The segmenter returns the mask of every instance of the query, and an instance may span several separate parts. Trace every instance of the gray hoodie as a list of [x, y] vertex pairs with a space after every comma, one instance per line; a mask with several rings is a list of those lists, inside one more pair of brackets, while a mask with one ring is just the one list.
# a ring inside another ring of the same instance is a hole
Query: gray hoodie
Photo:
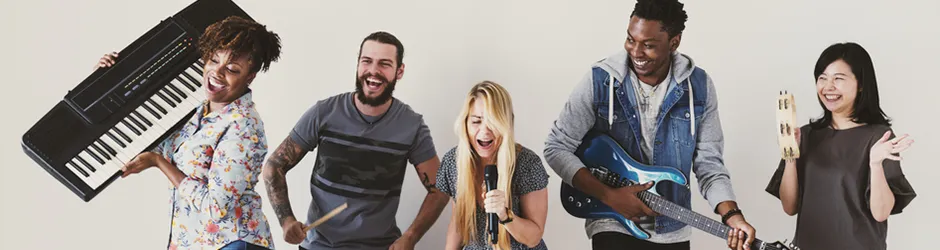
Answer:
[[[584, 136], [595, 124], [595, 112], [593, 90], [593, 74], [589, 70], [572, 93], [558, 118], [554, 123], [545, 145], [544, 154], [548, 164], [569, 186], [577, 170], [586, 166], [574, 154]], [[692, 166], [692, 170], [698, 180], [700, 190], [714, 212], [719, 203], [735, 199], [732, 189], [729, 174], [723, 163], [722, 155], [723, 149], [723, 136], [717, 108], [717, 96], [712, 79], [707, 77], [707, 98], [700, 128], [696, 134], [694, 111], [689, 113], [693, 116], [690, 120], [692, 135], [697, 137], [696, 150]], [[695, 68], [694, 62], [686, 55], [674, 52], [670, 75], [674, 78], [669, 81], [667, 93], [680, 84], [691, 84], [689, 78]], [[624, 49], [592, 65], [602, 68], [621, 83], [631, 75], [627, 66], [628, 54]], [[629, 234], [623, 226], [611, 219], [587, 220], [586, 230], [589, 237], [597, 233], [610, 231]], [[652, 230], [647, 230], [652, 235], [651, 242], [668, 243], [687, 241], [691, 233], [689, 226], [680, 230], [665, 234], [656, 234]], [[655, 127], [651, 128], [643, 127], [644, 141], [653, 140], [646, 134], [655, 134]], [[692, 99], [687, 102], [681, 101], [675, 105], [692, 105]], [[607, 113], [608, 119], [612, 121], [613, 113]], [[651, 228], [652, 224], [640, 225], [647, 229]], [[658, 117], [642, 117], [642, 119], [655, 119]], [[606, 98], [613, 99], [613, 95]]]

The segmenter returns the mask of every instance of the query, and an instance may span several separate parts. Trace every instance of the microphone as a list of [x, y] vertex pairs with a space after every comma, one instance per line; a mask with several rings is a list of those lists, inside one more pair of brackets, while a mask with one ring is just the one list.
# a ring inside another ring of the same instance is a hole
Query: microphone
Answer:
[[[496, 165], [491, 164], [485, 166], [484, 177], [484, 181], [488, 192], [497, 188], [498, 174]], [[488, 231], [492, 244], [496, 244], [498, 240], [498, 217], [496, 213], [489, 213], [488, 222]]]

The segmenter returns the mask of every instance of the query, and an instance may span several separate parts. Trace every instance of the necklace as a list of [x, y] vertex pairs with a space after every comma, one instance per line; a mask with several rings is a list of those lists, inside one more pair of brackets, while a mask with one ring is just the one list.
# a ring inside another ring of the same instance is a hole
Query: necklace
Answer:
[[637, 86], [639, 90], [640, 94], [642, 98], [640, 98], [639, 102], [641, 109], [641, 111], [645, 113], [648, 109], [649, 105], [649, 99], [654, 96], [656, 91], [662, 84], [657, 84], [659, 85], [653, 86], [647, 93], [647, 91], [640, 81], [637, 81]]

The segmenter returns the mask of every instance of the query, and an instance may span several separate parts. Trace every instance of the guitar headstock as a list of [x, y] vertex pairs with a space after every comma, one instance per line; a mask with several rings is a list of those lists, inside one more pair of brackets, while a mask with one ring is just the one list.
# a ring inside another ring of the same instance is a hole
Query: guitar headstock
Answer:
[[760, 249], [779, 250], [800, 250], [800, 248], [796, 246], [791, 242], [792, 243], [786, 243], [786, 239], [785, 241], [781, 243], [782, 242], [778, 241], [770, 243], [764, 243], [764, 245], [760, 247]]
[[780, 148], [782, 158], [787, 160], [792, 159], [799, 158], [800, 153], [795, 134], [795, 130], [800, 129], [796, 124], [796, 110], [793, 95], [785, 91], [781, 91], [777, 99], [777, 104], [776, 119], [778, 127], [776, 128], [778, 135], [778, 144]]

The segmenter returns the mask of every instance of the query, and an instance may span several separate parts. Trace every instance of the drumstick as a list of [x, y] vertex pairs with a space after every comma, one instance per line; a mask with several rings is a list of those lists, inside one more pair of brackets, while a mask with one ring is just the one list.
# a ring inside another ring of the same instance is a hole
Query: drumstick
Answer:
[[331, 211], [322, 217], [305, 227], [304, 226], [304, 231], [305, 233], [312, 229], [313, 228], [323, 223], [329, 219], [333, 217], [343, 210], [347, 208], [347, 203], [344, 203]]

